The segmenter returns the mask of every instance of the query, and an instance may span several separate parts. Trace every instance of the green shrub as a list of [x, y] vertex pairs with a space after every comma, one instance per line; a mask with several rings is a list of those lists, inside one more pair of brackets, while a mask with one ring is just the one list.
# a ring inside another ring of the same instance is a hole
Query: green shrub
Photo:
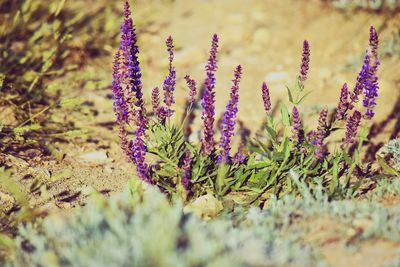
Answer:
[[394, 139], [389, 142], [386, 147], [387, 147], [388, 152], [390, 153], [394, 162], [394, 168], [399, 171], [400, 171], [400, 139]]

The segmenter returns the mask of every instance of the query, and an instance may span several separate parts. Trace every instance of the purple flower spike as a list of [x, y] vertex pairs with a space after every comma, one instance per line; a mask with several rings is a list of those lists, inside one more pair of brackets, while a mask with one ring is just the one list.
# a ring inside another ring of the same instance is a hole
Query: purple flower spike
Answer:
[[372, 25], [370, 28], [370, 34], [369, 43], [371, 50], [372, 55], [376, 58], [378, 58], [378, 54], [377, 51], [379, 43], [378, 35], [375, 28]]
[[378, 95], [379, 84], [378, 83], [378, 78], [376, 74], [377, 69], [376, 67], [372, 67], [369, 79], [365, 81], [365, 87], [363, 105], [366, 109], [366, 112], [364, 116], [365, 119], [372, 119], [374, 115], [374, 113], [373, 109], [376, 105], [376, 98]]
[[[128, 1], [126, 1], [124, 8], [124, 20], [121, 27], [121, 36], [120, 47], [115, 56], [113, 71], [113, 81], [112, 86], [114, 101], [114, 106], [120, 133], [120, 137], [123, 149], [127, 156], [136, 166], [139, 177], [144, 181], [151, 183], [149, 168], [145, 162], [146, 149], [142, 137], [144, 136], [147, 125], [147, 119], [142, 92], [141, 72], [139, 64], [138, 55], [139, 51], [137, 45], [137, 39]], [[132, 141], [128, 141], [126, 127], [131, 123], [136, 126], [135, 133], [136, 138]]]
[[171, 109], [173, 103], [174, 104], [175, 103], [174, 96], [175, 87], [176, 83], [176, 73], [175, 69], [172, 65], [173, 60], [174, 56], [174, 50], [173, 40], [171, 36], [169, 36], [166, 41], [167, 49], [167, 50], [169, 54], [169, 72], [167, 77], [165, 78], [163, 87], [164, 95], [164, 102], [167, 107], [167, 117], [173, 116], [172, 115], [174, 111], [174, 110]]
[[372, 119], [374, 115], [374, 111], [373, 110], [376, 105], [376, 99], [378, 95], [379, 86], [378, 81], [377, 71], [380, 64], [377, 51], [379, 42], [377, 33], [374, 27], [371, 26], [370, 31], [370, 43], [372, 58], [369, 62], [370, 64], [368, 71], [367, 76], [364, 81], [364, 96], [363, 105], [366, 109], [366, 113], [364, 115], [364, 119]]
[[189, 105], [192, 106], [196, 102], [197, 88], [196, 82], [193, 78], [192, 80], [189, 75], [187, 75], [183, 78], [186, 80], [187, 85], [189, 88], [189, 96], [190, 94]]
[[168, 108], [169, 112], [167, 113], [169, 114], [168, 117], [170, 117], [173, 113], [175, 111], [170, 108], [173, 106], [171, 105], [175, 103], [173, 92], [174, 93], [176, 81], [176, 72], [174, 68], [172, 68], [172, 69], [168, 76], [165, 78], [163, 87], [164, 95], [164, 102], [165, 104]]
[[214, 149], [214, 138], [215, 104], [215, 73], [217, 69], [218, 35], [214, 34], [208, 62], [206, 66], [206, 70], [205, 89], [202, 100], [202, 115], [203, 123], [204, 131], [203, 129], [202, 148], [202, 152], [203, 156], [210, 155]]
[[310, 56], [310, 49], [309, 44], [307, 40], [304, 40], [303, 45], [302, 57], [302, 61], [300, 67], [300, 71], [299, 80], [302, 85], [306, 81], [309, 68]]
[[190, 191], [190, 183], [192, 174], [191, 173], [192, 171], [191, 166], [192, 160], [192, 156], [190, 150], [187, 150], [184, 155], [184, 160], [183, 165], [184, 175], [181, 181], [182, 184], [186, 191]]
[[348, 108], [349, 104], [348, 103], [348, 88], [346, 83], [344, 83], [342, 87], [341, 92], [340, 98], [338, 106], [336, 110], [336, 119], [339, 120], [344, 120], [346, 119], [346, 115]]
[[160, 107], [160, 91], [158, 87], [154, 87], [152, 91], [152, 96], [151, 101], [154, 114], [157, 115], [157, 113]]
[[234, 76], [233, 85], [231, 89], [230, 100], [226, 107], [226, 109], [223, 115], [222, 127], [222, 131], [221, 136], [219, 147], [220, 147], [220, 155], [218, 159], [220, 161], [218, 162], [229, 163], [230, 152], [231, 148], [231, 140], [234, 134], [235, 127], [237, 114], [238, 110], [239, 90], [239, 84], [241, 79], [242, 73], [242, 68], [240, 65], [236, 67]]
[[[121, 37], [120, 49], [123, 51], [124, 63], [124, 68], [127, 69], [127, 77], [128, 90], [126, 93], [127, 103], [131, 104], [131, 113], [136, 115], [138, 118], [131, 118], [138, 124], [147, 124], [147, 119], [142, 90], [142, 85], [141, 78], [142, 76], [138, 57], [139, 51], [137, 44], [137, 38], [135, 28], [131, 16], [130, 7], [128, 2], [126, 0], [124, 10], [124, 21], [121, 27], [122, 34]], [[134, 110], [134, 106], [138, 109], [136, 113]]]
[[365, 82], [368, 79], [370, 70], [370, 57], [368, 51], [367, 52], [364, 58], [364, 62], [362, 67], [357, 77], [356, 84], [354, 89], [350, 97], [351, 100], [349, 109], [351, 110], [351, 109], [355, 106], [353, 105], [359, 101], [359, 96], [362, 92], [364, 88]]
[[344, 139], [343, 137], [343, 142], [341, 146], [343, 148], [345, 145], [354, 143], [355, 142], [355, 138], [357, 134], [357, 131], [359, 127], [361, 120], [362, 116], [360, 112], [356, 110], [351, 117], [348, 118], [346, 125], [346, 131]]
[[160, 106], [157, 111], [156, 116], [161, 124], [165, 125], [166, 118], [168, 117], [169, 113], [169, 109], [165, 107], [162, 107]]
[[143, 129], [139, 128], [135, 131], [136, 137], [136, 139], [132, 142], [131, 143], [130, 151], [132, 151], [131, 159], [134, 163], [136, 165], [136, 169], [138, 177], [145, 182], [152, 184], [154, 183], [151, 177], [150, 172], [149, 166], [145, 163], [146, 149], [146, 147], [142, 138], [142, 136], [144, 133]]
[[371, 25], [370, 32], [369, 44], [371, 51], [370, 53], [367, 49], [363, 65], [357, 79], [356, 85], [354, 90], [350, 97], [351, 98], [350, 109], [354, 108], [354, 103], [358, 102], [360, 94], [364, 91], [364, 96], [363, 105], [366, 109], [366, 113], [364, 114], [364, 118], [368, 119], [372, 119], [374, 115], [373, 109], [376, 105], [376, 98], [378, 95], [378, 89], [379, 89], [377, 73], [380, 62], [378, 56], [378, 51], [377, 51], [379, 42], [378, 35], [374, 27]]
[[325, 137], [325, 133], [327, 121], [328, 109], [324, 108], [320, 113], [317, 130], [315, 142], [316, 147], [315, 151], [315, 155], [318, 160], [323, 160], [326, 154], [324, 141]]
[[169, 36], [166, 41], [167, 50], [169, 54], [169, 69], [171, 72], [172, 68], [172, 64], [174, 57], [174, 51], [173, 38], [170, 36]]
[[269, 89], [266, 83], [264, 82], [263, 81], [262, 88], [262, 97], [265, 111], [269, 116], [271, 113], [271, 103]]
[[116, 53], [115, 58], [113, 64], [113, 71], [112, 78], [113, 76], [112, 87], [114, 103], [114, 111], [116, 115], [116, 119], [119, 129], [119, 135], [121, 142], [121, 149], [126, 153], [128, 145], [127, 132], [125, 126], [126, 121], [127, 123], [128, 106], [127, 108], [126, 102], [124, 98], [124, 94], [121, 87], [122, 81], [120, 65], [121, 58], [120, 49]]
[[292, 113], [292, 141], [294, 141], [300, 144], [304, 142], [305, 139], [303, 125], [301, 120], [300, 117], [298, 109], [294, 105]]

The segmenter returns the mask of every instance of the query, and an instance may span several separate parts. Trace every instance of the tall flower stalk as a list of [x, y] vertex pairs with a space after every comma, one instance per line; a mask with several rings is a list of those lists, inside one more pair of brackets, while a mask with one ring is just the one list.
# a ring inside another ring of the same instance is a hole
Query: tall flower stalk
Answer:
[[147, 117], [143, 98], [141, 77], [142, 77], [140, 65], [138, 57], [139, 51], [137, 44], [137, 39], [136, 30], [131, 15], [129, 3], [126, 0], [124, 10], [124, 21], [121, 27], [122, 34], [121, 39], [120, 48], [123, 52], [124, 58], [124, 65], [123, 69], [127, 69], [126, 76], [128, 86], [126, 89], [127, 101], [130, 105], [131, 110], [130, 114], [134, 114], [136, 118], [131, 118], [131, 121], [134, 121], [136, 125], [143, 124], [147, 125]]
[[371, 25], [370, 31], [369, 46], [370, 48], [366, 52], [364, 59], [363, 65], [358, 75], [355, 87], [352, 94], [350, 96], [350, 105], [349, 109], [353, 108], [355, 103], [359, 101], [359, 96], [364, 92], [363, 106], [367, 109], [364, 115], [364, 119], [372, 119], [374, 115], [374, 108], [376, 105], [376, 99], [378, 95], [379, 86], [377, 73], [380, 62], [378, 56], [378, 46], [379, 42], [378, 35], [374, 27]]
[[328, 110], [325, 106], [325, 108], [321, 110], [318, 122], [318, 125], [315, 140], [315, 147], [316, 145], [315, 151], [315, 155], [318, 160], [323, 160], [325, 156], [326, 152], [324, 140], [325, 138], [327, 123]]
[[204, 126], [202, 141], [202, 155], [205, 156], [210, 155], [214, 149], [214, 132], [215, 110], [215, 73], [217, 69], [218, 35], [214, 34], [211, 47], [209, 59], [205, 69], [206, 69], [205, 89], [202, 100], [202, 109], [203, 128]]
[[350, 96], [351, 101], [350, 102], [350, 108], [351, 110], [358, 101], [359, 101], [359, 97], [360, 95], [363, 91], [365, 84], [366, 80], [368, 79], [370, 64], [370, 57], [367, 50], [367, 52], [365, 56], [362, 67], [358, 75], [356, 80], [356, 84], [353, 91]]
[[265, 112], [269, 115], [271, 115], [272, 106], [271, 103], [270, 94], [269, 89], [266, 83], [264, 82], [263, 81], [262, 88], [262, 96], [264, 108]]
[[137, 174], [141, 180], [148, 183], [153, 184], [154, 182], [150, 174], [149, 166], [147, 165], [145, 161], [146, 153], [146, 147], [143, 139], [144, 135], [144, 128], [143, 130], [140, 126], [135, 132], [135, 136], [136, 136], [135, 140], [131, 143], [130, 148], [132, 152], [131, 159], [134, 163], [136, 167]]
[[343, 138], [342, 147], [341, 145], [342, 149], [345, 145], [351, 144], [355, 142], [355, 140], [359, 126], [360, 126], [362, 116], [360, 112], [356, 110], [357, 111], [354, 111], [353, 115], [348, 118], [347, 121], [346, 126], [346, 130], [345, 137]]
[[302, 55], [302, 59], [300, 67], [300, 74], [298, 78], [299, 80], [301, 85], [304, 86], [304, 82], [306, 81], [308, 73], [309, 68], [310, 56], [310, 49], [309, 42], [306, 40], [304, 40], [303, 45]]
[[344, 83], [341, 90], [341, 93], [337, 109], [336, 108], [336, 113], [335, 118], [338, 120], [342, 120], [346, 119], [346, 114], [349, 107], [348, 98], [348, 94], [349, 96], [348, 90], [347, 83]]
[[119, 131], [119, 135], [121, 142], [121, 148], [126, 154], [128, 150], [128, 143], [127, 132], [125, 126], [127, 122], [128, 107], [125, 99], [124, 94], [121, 83], [122, 79], [121, 72], [121, 54], [119, 49], [115, 55], [113, 65], [112, 84], [112, 88], [114, 103], [114, 111], [116, 115], [116, 120], [118, 125]]
[[377, 59], [378, 57], [378, 51], [379, 40], [378, 35], [376, 30], [372, 25], [370, 28], [370, 34], [369, 43], [372, 55]]
[[[128, 1], [126, 1], [124, 8], [124, 20], [121, 27], [121, 36], [120, 47], [115, 56], [113, 71], [113, 79], [112, 86], [114, 102], [114, 109], [116, 114], [116, 118], [119, 129], [119, 134], [121, 141], [121, 145], [129, 160], [133, 162], [136, 166], [138, 176], [145, 182], [152, 183], [148, 166], [145, 162], [146, 151], [146, 147], [143, 140], [147, 126], [147, 118], [142, 91], [141, 72], [138, 56], [139, 51], [137, 44], [137, 38], [132, 18]], [[134, 140], [128, 140], [126, 127], [129, 125], [135, 128], [135, 136]]]
[[197, 87], [196, 82], [193, 78], [192, 80], [189, 75], [186, 75], [184, 78], [189, 89], [189, 107], [191, 107], [195, 104], [196, 100], [197, 92]]
[[240, 65], [236, 67], [234, 75], [233, 84], [231, 90], [230, 96], [230, 100], [226, 107], [226, 109], [223, 115], [222, 128], [220, 143], [219, 145], [220, 149], [219, 162], [229, 163], [230, 157], [231, 144], [231, 140], [234, 135], [237, 114], [238, 110], [239, 92], [239, 84], [241, 79], [242, 73], [242, 68]]
[[292, 116], [292, 141], [293, 141], [299, 144], [303, 143], [305, 139], [303, 125], [300, 116], [299, 112], [296, 106], [293, 107]]
[[379, 88], [378, 79], [377, 73], [380, 62], [378, 56], [378, 47], [379, 41], [377, 32], [373, 26], [371, 26], [370, 31], [370, 38], [369, 40], [371, 52], [371, 57], [369, 62], [370, 64], [368, 74], [365, 81], [364, 88], [365, 88], [364, 92], [364, 96], [363, 105], [366, 109], [364, 116], [365, 119], [372, 119], [374, 115], [374, 108], [376, 105], [376, 99], [378, 96], [378, 92]]
[[166, 113], [167, 117], [168, 117], [172, 116], [173, 112], [172, 106], [175, 102], [174, 98], [174, 94], [176, 83], [176, 73], [175, 69], [172, 65], [174, 57], [174, 49], [173, 40], [171, 36], [169, 36], [166, 41], [167, 50], [169, 54], [169, 63], [168, 74], [164, 81], [163, 89], [164, 93], [164, 103], [166, 106]]

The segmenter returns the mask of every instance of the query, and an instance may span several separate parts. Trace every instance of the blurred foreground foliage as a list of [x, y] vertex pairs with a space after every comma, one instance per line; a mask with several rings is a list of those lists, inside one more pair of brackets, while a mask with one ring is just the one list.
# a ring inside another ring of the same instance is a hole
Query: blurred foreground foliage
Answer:
[[[292, 195], [287, 195], [279, 201], [272, 196], [267, 207], [262, 210], [255, 207], [244, 209], [239, 206], [231, 213], [216, 214], [209, 222], [205, 221], [196, 216], [196, 208], [186, 206], [178, 199], [171, 204], [162, 193], [153, 187], [144, 188], [137, 181], [133, 181], [125, 192], [109, 199], [95, 194], [88, 205], [77, 210], [71, 215], [55, 214], [43, 220], [21, 226], [15, 242], [9, 239], [8, 261], [5, 266], [184, 266], [288, 266], [288, 264], [298, 266], [327, 266], [320, 252], [321, 247], [309, 234], [316, 230], [308, 223], [313, 220], [313, 225], [324, 222], [325, 227], [329, 230], [329, 221], [334, 220], [331, 225], [339, 240], [346, 240], [346, 246], [356, 247], [364, 241], [377, 239], [396, 242], [400, 242], [400, 236], [397, 230], [400, 219], [400, 211], [397, 206], [390, 207], [366, 201], [341, 200], [329, 202], [321, 190], [318, 199], [306, 197], [299, 199]], [[345, 229], [358, 229], [356, 235], [349, 237]], [[207, 210], [211, 205], [206, 201], [198, 209]], [[385, 188], [390, 184], [386, 183]]]

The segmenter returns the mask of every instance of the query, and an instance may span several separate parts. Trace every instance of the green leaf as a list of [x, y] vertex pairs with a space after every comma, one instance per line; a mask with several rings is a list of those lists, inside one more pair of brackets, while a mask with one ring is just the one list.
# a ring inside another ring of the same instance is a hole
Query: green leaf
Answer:
[[384, 159], [382, 157], [378, 156], [377, 155], [378, 162], [382, 169], [384, 174], [388, 175], [392, 175], [398, 177], [400, 177], [400, 173], [395, 169], [386, 163]]
[[329, 187], [331, 193], [334, 193], [335, 189], [338, 187], [339, 183], [339, 163], [340, 159], [336, 159], [335, 161], [334, 159], [334, 164], [332, 170], [332, 176]]
[[273, 141], [276, 141], [277, 137], [277, 133], [276, 133], [275, 129], [274, 129], [271, 127], [267, 125], [266, 128], [266, 130], [269, 135]]
[[310, 92], [305, 93], [297, 102], [296, 104], [300, 104], [309, 94], [311, 94], [312, 91], [308, 91]]
[[290, 116], [287, 108], [283, 103], [280, 110], [281, 111], [282, 121], [285, 126], [288, 127], [290, 126]]
[[290, 89], [287, 85], [286, 88], [288, 93], [289, 101], [294, 104], [294, 102], [292, 94]]
[[218, 169], [216, 182], [215, 186], [216, 186], [217, 195], [222, 196], [223, 190], [224, 185], [225, 187], [227, 175], [229, 169], [229, 165], [225, 164], [221, 164]]

